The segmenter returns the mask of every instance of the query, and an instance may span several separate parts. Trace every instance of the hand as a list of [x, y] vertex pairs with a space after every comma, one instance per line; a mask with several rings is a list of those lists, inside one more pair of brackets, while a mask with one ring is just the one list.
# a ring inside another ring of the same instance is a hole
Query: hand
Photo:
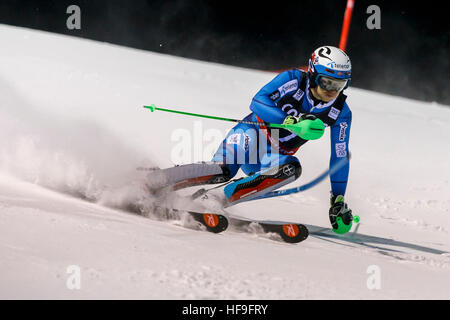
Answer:
[[298, 119], [290, 115], [285, 118], [282, 125], [286, 126], [285, 128], [296, 134], [301, 138], [305, 140], [315, 140], [320, 138], [324, 135], [325, 127], [323, 121], [311, 114], [304, 114]]
[[348, 232], [351, 228], [353, 219], [352, 211], [344, 201], [344, 196], [340, 195], [336, 196], [332, 195], [330, 201], [331, 206], [329, 210], [329, 216], [330, 222], [335, 232], [341, 234]]
[[317, 117], [315, 115], [311, 114], [304, 113], [306, 114], [301, 115], [299, 121], [306, 120], [315, 120]]
[[316, 118], [316, 116], [312, 114], [302, 114], [298, 119], [293, 116], [289, 115], [285, 118], [283, 124], [286, 124], [291, 125], [299, 122], [305, 120], [309, 120], [314, 121]]
[[289, 115], [284, 119], [283, 124], [286, 125], [291, 125], [296, 123], [299, 121], [296, 118], [290, 115]]

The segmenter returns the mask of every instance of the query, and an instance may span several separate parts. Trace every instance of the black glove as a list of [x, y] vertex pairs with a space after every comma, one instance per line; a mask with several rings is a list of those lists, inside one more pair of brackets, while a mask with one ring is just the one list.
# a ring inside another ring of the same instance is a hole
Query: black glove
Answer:
[[331, 206], [329, 210], [329, 216], [330, 222], [332, 226], [335, 230], [339, 229], [339, 226], [337, 222], [337, 218], [340, 217], [343, 223], [347, 226], [351, 225], [353, 219], [352, 210], [348, 208], [348, 205], [344, 201], [344, 196], [340, 195], [336, 196], [332, 195], [330, 201]]

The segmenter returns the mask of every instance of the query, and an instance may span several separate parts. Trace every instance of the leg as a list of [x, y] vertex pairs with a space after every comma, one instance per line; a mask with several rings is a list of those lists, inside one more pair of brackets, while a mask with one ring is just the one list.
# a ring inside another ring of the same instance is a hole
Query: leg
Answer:
[[259, 131], [255, 126], [241, 123], [231, 129], [214, 155], [212, 161], [227, 166], [230, 178], [234, 177], [240, 168], [247, 174], [254, 172], [260, 171], [261, 165], [258, 155], [258, 139]]
[[228, 169], [224, 164], [202, 162], [201, 163], [197, 163], [182, 165], [160, 170], [156, 170], [148, 174], [146, 184], [149, 191], [155, 194], [157, 194], [169, 187], [174, 190], [205, 184], [215, 184], [225, 182], [231, 178]]
[[199, 163], [184, 165], [156, 171], [151, 173], [147, 176], [147, 187], [153, 193], [158, 193], [162, 188], [169, 187], [176, 190], [197, 185], [222, 183], [227, 181], [236, 175], [238, 171], [243, 164], [253, 164], [258, 168], [254, 169], [259, 171], [259, 163], [256, 157], [251, 156], [257, 148], [257, 131], [254, 126], [240, 123], [233, 128], [229, 132], [214, 156], [211, 163]]
[[229, 204], [237, 204], [237, 203], [250, 200], [263, 194], [277, 189], [296, 180], [301, 174], [301, 166], [299, 160], [295, 157], [287, 155], [278, 155], [265, 155], [262, 160], [261, 171], [246, 178], [241, 179], [225, 187], [225, 195]]

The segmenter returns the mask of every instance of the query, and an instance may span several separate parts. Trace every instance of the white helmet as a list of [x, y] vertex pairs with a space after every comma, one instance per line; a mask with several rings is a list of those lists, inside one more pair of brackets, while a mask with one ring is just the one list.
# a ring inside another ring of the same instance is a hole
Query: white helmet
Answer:
[[348, 87], [351, 79], [351, 72], [352, 68], [350, 59], [346, 53], [337, 47], [329, 46], [323, 46], [316, 49], [309, 60], [308, 72], [310, 80], [310, 87], [316, 87], [317, 85], [326, 90], [334, 90], [341, 91]]

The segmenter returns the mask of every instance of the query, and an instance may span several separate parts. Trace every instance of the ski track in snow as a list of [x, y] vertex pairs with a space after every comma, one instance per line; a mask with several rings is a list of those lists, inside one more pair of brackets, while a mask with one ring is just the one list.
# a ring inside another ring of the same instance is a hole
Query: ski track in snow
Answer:
[[[450, 150], [442, 147], [448, 144], [450, 111], [447, 107], [350, 88], [348, 101], [354, 115], [351, 137], [352, 159], [347, 201], [362, 220], [357, 231], [341, 237], [329, 232], [328, 209], [329, 182], [324, 182], [308, 192], [246, 203], [230, 208], [230, 212], [251, 218], [300, 222], [309, 226], [310, 238], [298, 245], [283, 243], [274, 234], [262, 234], [256, 229], [245, 232], [232, 226], [222, 234], [209, 234], [185, 216], [165, 222], [153, 212], [154, 200], [143, 188], [146, 172], [137, 168], [173, 166], [174, 130], [179, 129], [185, 134], [199, 129], [220, 131], [222, 138], [230, 127], [228, 123], [205, 121], [164, 114], [149, 114], [141, 105], [154, 103], [195, 112], [240, 118], [247, 114], [250, 99], [274, 74], [172, 57], [86, 40], [0, 25], [0, 36], [4, 45], [0, 53], [0, 136], [4, 137], [0, 152], [0, 298], [94, 299], [98, 298], [153, 299], [444, 299], [450, 298], [450, 211]], [[323, 139], [305, 145], [297, 155], [303, 166], [302, 177], [292, 185], [311, 180], [328, 165], [329, 140]], [[207, 146], [199, 152], [193, 147], [191, 161], [208, 160], [217, 145], [205, 138], [198, 144]], [[71, 290], [66, 286], [70, 264], [81, 268], [81, 290]], [[378, 266], [381, 271], [381, 289], [372, 291], [367, 286], [369, 266]]]

